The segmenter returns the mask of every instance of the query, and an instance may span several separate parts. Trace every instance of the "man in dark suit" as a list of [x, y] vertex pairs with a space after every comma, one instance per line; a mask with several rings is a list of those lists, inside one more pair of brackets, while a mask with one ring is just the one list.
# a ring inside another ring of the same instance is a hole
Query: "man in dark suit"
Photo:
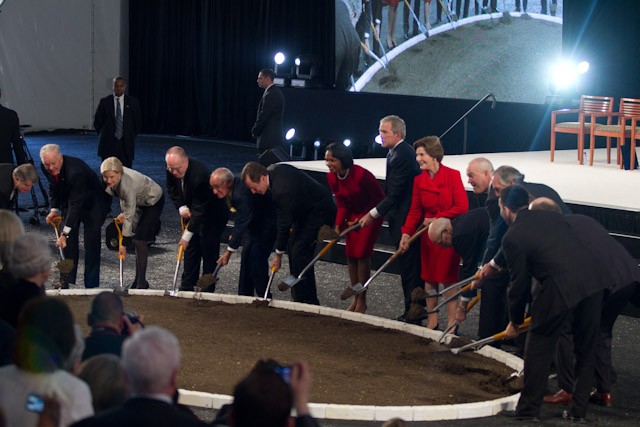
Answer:
[[[415, 157], [415, 152], [411, 146], [404, 142], [406, 127], [404, 120], [397, 116], [391, 115], [380, 119], [379, 130], [383, 147], [389, 149], [386, 165], [385, 198], [375, 207], [360, 219], [360, 224], [364, 227], [380, 216], [385, 216], [388, 222], [388, 228], [391, 239], [398, 246], [402, 236], [401, 228], [406, 218], [411, 202], [414, 177], [421, 173]], [[424, 284], [420, 277], [420, 245], [415, 243], [400, 257], [401, 278], [404, 297], [404, 313], [395, 320], [406, 321], [406, 316], [411, 304], [411, 294], [414, 288], [422, 288]]]
[[[287, 164], [274, 164], [267, 168], [256, 162], [248, 162], [242, 170], [242, 182], [255, 194], [265, 195], [269, 190], [276, 210], [276, 223], [277, 231], [275, 247], [275, 255], [271, 263], [272, 268], [280, 269], [282, 256], [285, 252], [289, 254], [290, 273], [297, 277], [313, 258], [318, 232], [322, 225], [333, 226], [336, 213], [336, 207], [329, 189], [320, 184], [299, 169]], [[313, 267], [306, 272], [303, 280], [291, 288], [294, 301], [318, 305], [319, 301], [317, 297], [315, 276]]]
[[15, 204], [19, 193], [26, 193], [30, 191], [35, 183], [37, 183], [39, 179], [37, 171], [34, 165], [30, 163], [26, 163], [16, 167], [12, 164], [0, 163], [0, 209], [11, 209]]
[[[606, 406], [612, 406], [611, 385], [611, 344], [613, 327], [620, 312], [629, 301], [640, 284], [640, 270], [638, 263], [620, 243], [612, 237], [604, 227], [594, 219], [583, 215], [569, 215], [565, 218], [582, 244], [590, 250], [608, 271], [613, 281], [605, 296], [602, 311], [595, 358], [596, 390], [591, 396], [591, 400]], [[573, 335], [568, 322], [561, 332], [557, 347], [556, 362], [559, 391], [553, 395], [545, 396], [544, 401], [551, 404], [568, 404], [571, 400], [571, 392], [574, 382], [573, 355]], [[558, 206], [551, 199], [539, 198], [531, 202], [530, 209], [561, 212]]]
[[263, 296], [268, 282], [268, 276], [269, 256], [273, 249], [276, 235], [275, 220], [275, 209], [270, 193], [263, 196], [254, 195], [242, 181], [241, 177], [234, 177], [233, 173], [227, 168], [217, 168], [211, 175], [209, 182], [214, 194], [219, 198], [224, 200], [230, 212], [235, 215], [234, 220], [234, 226], [229, 237], [229, 242], [225, 253], [218, 259], [218, 263], [226, 266], [232, 254], [242, 245], [241, 263], [238, 288], [238, 295], [254, 296], [254, 289], [258, 296]]
[[[501, 215], [509, 227], [502, 244], [510, 279], [508, 291], [510, 321], [505, 331], [507, 338], [514, 338], [518, 333], [518, 325], [524, 321], [526, 304], [531, 300], [529, 311], [532, 322], [526, 338], [524, 361], [524, 387], [515, 411], [502, 411], [503, 416], [523, 420], [538, 419], [545, 391], [552, 358], [562, 325], [570, 320], [574, 332], [576, 379], [573, 389], [573, 398], [568, 410], [563, 413], [562, 417], [581, 422], [585, 417], [593, 376], [594, 348], [600, 317], [593, 314], [600, 312], [604, 291], [612, 283], [612, 279], [596, 257], [580, 242], [563, 215], [554, 212], [526, 210], [529, 204], [529, 194], [522, 186], [511, 186], [501, 190], [499, 202]], [[533, 287], [532, 278], [537, 280]]]
[[176, 379], [180, 363], [181, 354], [178, 340], [173, 334], [164, 328], [153, 326], [138, 332], [125, 341], [122, 351], [122, 363], [134, 395], [120, 406], [110, 410], [75, 423], [73, 427], [85, 427], [116, 426], [129, 427], [152, 426], [202, 426], [207, 425], [196, 418], [193, 414], [180, 409], [173, 401], [177, 391]]
[[167, 151], [165, 156], [167, 185], [168, 193], [183, 221], [188, 223], [178, 244], [184, 248], [184, 270], [182, 276], [180, 291], [193, 291], [200, 276], [200, 269], [202, 263], [202, 275], [213, 273], [219, 253], [221, 235], [226, 225], [229, 215], [227, 205], [212, 193], [209, 184], [210, 171], [206, 165], [198, 160], [189, 157], [181, 147], [174, 146]]
[[251, 134], [257, 140], [257, 145], [258, 153], [261, 154], [265, 151], [282, 145], [283, 135], [283, 123], [284, 97], [281, 91], [274, 83], [275, 74], [273, 70], [269, 69], [264, 69], [259, 72], [257, 80], [258, 86], [265, 91], [259, 103], [256, 120], [251, 130]]
[[[0, 163], [14, 163], [14, 147], [18, 147], [20, 136], [19, 118], [16, 112], [1, 105], [0, 106]], [[1, 96], [1, 89], [0, 91], [0, 98]]]
[[118, 158], [124, 166], [131, 168], [135, 153], [135, 139], [141, 128], [141, 114], [138, 101], [129, 95], [125, 95], [126, 83], [123, 77], [116, 77], [113, 81], [113, 94], [100, 99], [94, 118], [94, 127], [99, 134], [98, 156], [104, 161], [106, 158], [114, 156]]
[[[491, 227], [484, 256], [483, 255], [481, 274], [483, 293], [480, 310], [479, 333], [481, 339], [495, 334], [501, 331], [508, 319], [507, 312], [507, 302], [506, 291], [509, 280], [508, 275], [505, 269], [506, 265], [501, 249], [502, 239], [507, 229], [507, 225], [501, 216], [498, 205], [498, 196], [501, 190], [508, 186], [515, 185], [520, 185], [529, 193], [532, 198], [545, 197], [549, 198], [559, 205], [563, 214], [571, 213], [570, 209], [562, 200], [559, 194], [553, 189], [545, 184], [524, 182], [525, 176], [515, 168], [510, 166], [500, 166], [493, 173], [491, 185], [486, 204], [491, 222]], [[500, 347], [498, 342], [495, 347]]]
[[63, 228], [55, 246], [63, 248], [65, 257], [74, 261], [73, 269], [66, 277], [66, 281], [63, 286], [76, 282], [76, 277], [79, 255], [79, 248], [78, 241], [80, 224], [84, 224], [85, 269], [84, 274], [84, 284], [86, 288], [99, 287], [101, 240], [101, 229], [107, 214], [111, 199], [104, 191], [102, 184], [96, 173], [82, 160], [71, 156], [63, 156], [58, 145], [54, 144], [47, 144], [40, 149], [41, 167], [49, 183], [49, 200], [51, 209], [46, 218], [46, 222], [51, 222], [53, 218], [59, 215], [63, 216]]

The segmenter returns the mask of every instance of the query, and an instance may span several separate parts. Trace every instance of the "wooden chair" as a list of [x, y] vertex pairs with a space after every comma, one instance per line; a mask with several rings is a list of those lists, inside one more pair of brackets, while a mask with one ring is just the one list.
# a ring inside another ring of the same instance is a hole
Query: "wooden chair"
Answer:
[[[618, 113], [595, 113], [591, 115], [590, 150], [589, 164], [593, 166], [594, 149], [596, 137], [601, 136], [607, 137], [607, 163], [610, 163], [611, 138], [617, 138], [617, 163], [622, 170], [623, 166], [620, 147], [625, 144], [627, 138], [632, 139], [632, 129], [634, 118], [640, 117], [640, 99], [626, 98], [621, 98]], [[616, 124], [597, 124], [593, 125], [600, 117], [606, 117], [611, 120], [615, 119]], [[635, 147], [635, 139], [631, 142]], [[633, 153], [634, 158], [636, 153]]]
[[[595, 113], [613, 113], [613, 97], [596, 96], [582, 95], [579, 109], [567, 109], [552, 111], [551, 116], [551, 128], [550, 161], [554, 162], [554, 157], [556, 142], [556, 133], [563, 133], [576, 134], [578, 137], [577, 147], [579, 164], [583, 165], [584, 136], [590, 134], [591, 130], [591, 115]], [[557, 122], [558, 116], [567, 114], [578, 115], [578, 122]], [[611, 118], [607, 117], [607, 124], [611, 124]]]
[[636, 116], [636, 117], [631, 118], [630, 122], [631, 130], [630, 145], [631, 143], [630, 150], [630, 170], [633, 170], [635, 167], [636, 145], [636, 140], [640, 139], [640, 128], [638, 127], [640, 123], [640, 117]]

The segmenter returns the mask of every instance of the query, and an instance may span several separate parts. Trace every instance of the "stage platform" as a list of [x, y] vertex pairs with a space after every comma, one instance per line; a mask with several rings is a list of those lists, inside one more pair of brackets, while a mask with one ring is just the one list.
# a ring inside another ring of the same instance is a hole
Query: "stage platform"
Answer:
[[[615, 150], [612, 150], [612, 164], [606, 163], [606, 149], [595, 149], [594, 166], [578, 165], [576, 150], [555, 150], [555, 162], [550, 162], [550, 151], [491, 153], [481, 153], [462, 155], [444, 155], [443, 164], [460, 171], [466, 190], [472, 191], [466, 177], [466, 167], [470, 160], [477, 157], [487, 157], [496, 168], [502, 165], [510, 165], [522, 172], [527, 182], [543, 183], [555, 189], [574, 212], [591, 216], [599, 221], [630, 250], [634, 257], [640, 259], [640, 198], [634, 193], [635, 189], [640, 189], [640, 171], [620, 170], [615, 163]], [[355, 163], [369, 170], [382, 182], [385, 178], [385, 158], [355, 159]], [[319, 180], [323, 180], [327, 169], [324, 161], [298, 161], [289, 163], [306, 171]]]

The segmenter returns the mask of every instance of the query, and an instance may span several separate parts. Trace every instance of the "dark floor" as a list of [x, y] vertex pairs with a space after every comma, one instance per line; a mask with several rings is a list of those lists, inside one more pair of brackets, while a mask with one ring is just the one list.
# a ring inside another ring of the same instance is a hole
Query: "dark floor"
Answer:
[[[640, 425], [640, 387], [640, 371], [635, 365], [639, 346], [633, 337], [640, 337], [640, 324], [637, 318], [622, 316], [616, 326], [613, 344], [613, 357], [618, 376], [618, 382], [613, 391], [616, 406], [612, 408], [591, 407], [588, 417], [592, 425], [612, 426], [617, 425], [632, 426]], [[225, 166], [238, 173], [245, 163], [256, 158], [254, 147], [247, 144], [232, 144], [213, 141], [151, 136], [143, 136], [138, 138], [134, 168], [164, 185], [164, 153], [171, 145], [182, 145], [188, 154], [205, 162], [212, 168]], [[171, 286], [176, 264], [177, 243], [180, 235], [178, 216], [172, 203], [166, 203], [162, 218], [162, 230], [151, 250], [148, 278], [152, 288], [165, 289]], [[39, 148], [46, 143], [56, 143], [62, 146], [63, 153], [82, 158], [97, 171], [101, 160], [96, 156], [97, 139], [95, 135], [47, 135], [27, 136], [27, 145], [39, 166]], [[372, 285], [368, 294], [368, 314], [389, 318], [397, 316], [402, 311], [402, 295], [399, 278], [394, 275], [383, 273]], [[339, 299], [339, 294], [347, 283], [346, 266], [319, 262], [316, 269], [319, 297], [322, 304], [336, 308], [346, 308], [347, 304]], [[119, 267], [116, 254], [104, 248], [102, 256], [101, 287], [110, 288], [117, 284]], [[227, 267], [221, 270], [217, 293], [236, 294], [239, 256], [235, 255]], [[499, 417], [481, 419], [438, 422], [439, 425], [474, 426], [478, 425], [507, 426], [513, 423]], [[544, 406], [542, 415], [544, 419], [541, 425], [565, 425], [565, 421], [555, 418], [563, 408]], [[473, 311], [460, 329], [462, 335], [473, 337], [477, 328], [477, 311]], [[323, 420], [322, 426], [376, 426], [382, 423]], [[42, 222], [39, 226], [26, 224], [28, 231], [40, 231], [53, 239], [53, 230]], [[133, 261], [125, 259], [125, 286], [133, 281]], [[289, 295], [276, 291], [273, 298], [289, 300]], [[198, 413], [207, 419], [213, 416], [213, 410], [203, 410]], [[31, 204], [29, 196], [22, 195], [20, 201], [25, 205]], [[31, 212], [25, 212], [21, 215], [27, 223]], [[118, 206], [113, 204], [114, 214], [119, 212]], [[428, 423], [411, 423], [417, 426]], [[58, 279], [54, 273], [52, 281]], [[284, 266], [283, 271], [287, 271], [288, 267]], [[447, 322], [441, 318], [441, 324]]]

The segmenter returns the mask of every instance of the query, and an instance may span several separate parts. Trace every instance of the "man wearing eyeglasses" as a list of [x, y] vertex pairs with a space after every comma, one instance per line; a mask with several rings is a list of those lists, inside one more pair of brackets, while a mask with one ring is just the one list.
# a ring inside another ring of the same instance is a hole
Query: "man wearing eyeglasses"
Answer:
[[229, 216], [224, 200], [217, 198], [211, 191], [209, 184], [210, 171], [206, 165], [197, 159], [188, 157], [184, 149], [178, 146], [173, 146], [167, 151], [165, 158], [166, 166], [167, 188], [169, 196], [178, 210], [181, 218], [186, 225], [178, 245], [184, 247], [184, 270], [182, 275], [180, 291], [193, 291], [196, 283], [200, 276], [201, 264], [203, 275], [213, 273], [220, 250], [220, 238]]

